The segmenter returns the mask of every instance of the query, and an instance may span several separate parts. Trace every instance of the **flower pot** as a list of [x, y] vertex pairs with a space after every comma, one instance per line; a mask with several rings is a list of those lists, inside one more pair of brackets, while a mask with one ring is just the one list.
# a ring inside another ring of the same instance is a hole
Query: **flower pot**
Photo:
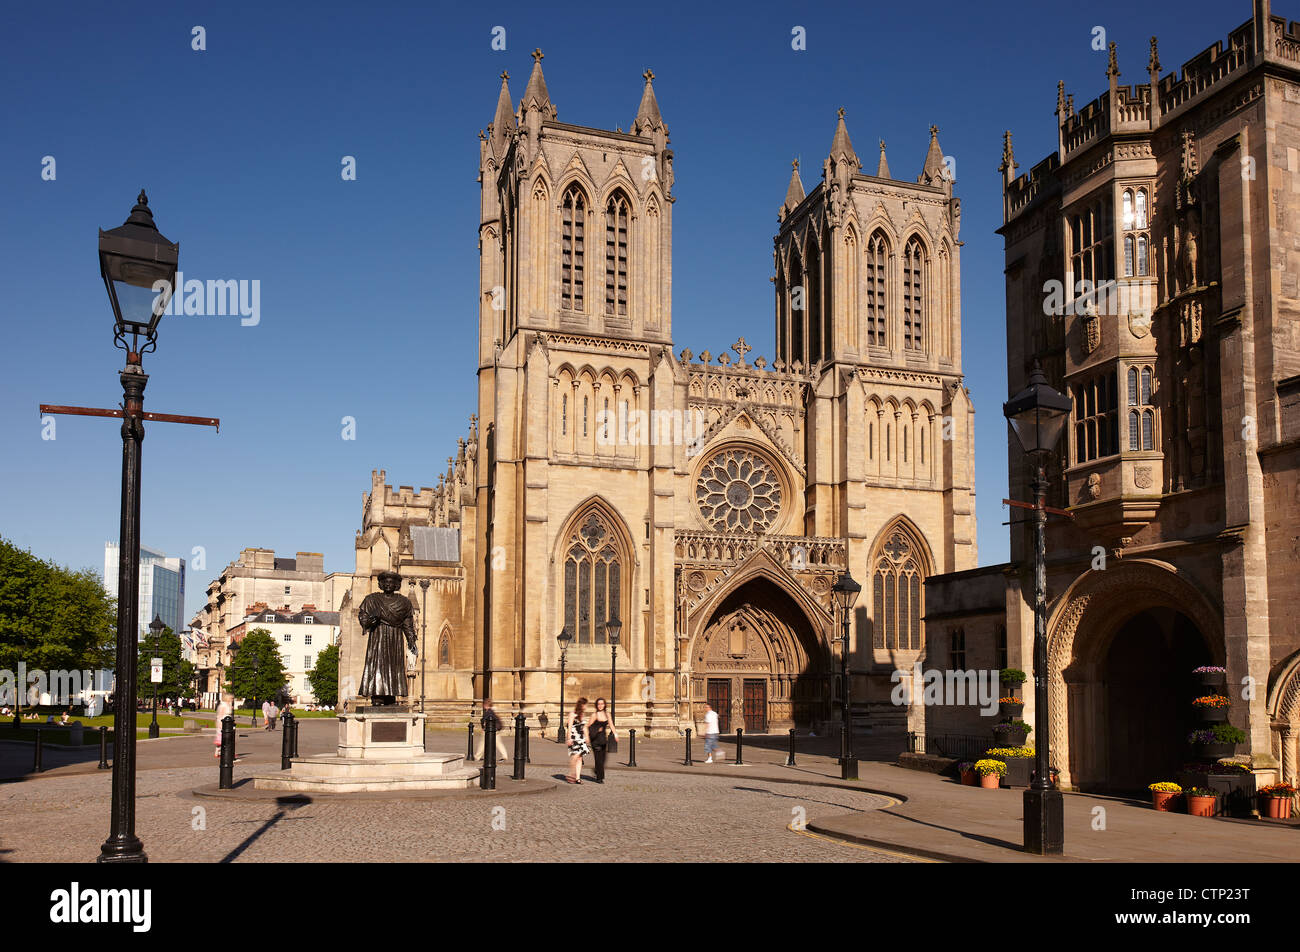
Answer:
[[994, 729], [994, 746], [999, 747], [1020, 747], [1025, 745], [1027, 737], [1027, 732], [1020, 730], [1011, 730], [1001, 731]]
[[1022, 715], [1024, 706], [1023, 702], [1013, 703], [1007, 703], [999, 702], [999, 716], [1009, 720], [1020, 719]]
[[1236, 745], [1231, 743], [1211, 742], [1213, 743], [1200, 743], [1192, 745], [1197, 760], [1212, 762], [1232, 755], [1235, 751]]
[[995, 773], [988, 773], [979, 776], [979, 787], [986, 789], [995, 789], [999, 787], [1000, 783], [1000, 777]]
[[1228, 708], [1220, 708], [1201, 706], [1195, 707], [1197, 722], [1200, 724], [1210, 724], [1226, 722], [1228, 718]]
[[1176, 812], [1176, 798], [1182, 795], [1177, 792], [1166, 792], [1152, 791], [1152, 797], [1153, 807], [1156, 811], [1163, 812]]
[[1206, 673], [1197, 673], [1195, 677], [1197, 685], [1203, 687], [1219, 687], [1224, 683], [1225, 677], [1225, 673], [1221, 672], [1210, 672]]
[[1198, 796], [1186, 795], [1187, 813], [1192, 816], [1211, 817], [1216, 815], [1217, 796]]
[[962, 785], [977, 785], [978, 781], [978, 775], [972, 770], [966, 770], [961, 772], [960, 777], [960, 781]]
[[1292, 806], [1292, 799], [1288, 797], [1262, 797], [1262, 803], [1264, 815], [1272, 819], [1290, 819]]

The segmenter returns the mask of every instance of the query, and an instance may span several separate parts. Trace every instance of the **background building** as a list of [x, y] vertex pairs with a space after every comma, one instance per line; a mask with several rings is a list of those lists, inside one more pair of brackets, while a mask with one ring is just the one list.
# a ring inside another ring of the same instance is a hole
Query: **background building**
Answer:
[[[148, 627], [156, 615], [174, 632], [179, 633], [184, 630], [185, 559], [170, 556], [141, 544], [140, 557], [138, 626], [140, 638], [148, 631]], [[120, 549], [117, 543], [105, 542], [104, 586], [110, 596], [117, 598]]]
[[287, 677], [286, 690], [297, 704], [315, 703], [317, 699], [305, 675], [314, 668], [317, 656], [323, 648], [337, 643], [339, 631], [339, 613], [319, 610], [313, 603], [304, 604], [298, 610], [272, 609], [260, 602], [251, 606], [243, 622], [228, 631], [228, 643], [238, 643], [247, 633], [257, 629], [264, 629], [270, 633], [280, 652]]

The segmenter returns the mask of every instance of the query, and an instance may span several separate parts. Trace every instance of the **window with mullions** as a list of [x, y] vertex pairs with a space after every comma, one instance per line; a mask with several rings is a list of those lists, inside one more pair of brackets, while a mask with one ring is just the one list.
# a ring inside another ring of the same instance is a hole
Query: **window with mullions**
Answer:
[[1115, 374], [1107, 371], [1073, 386], [1075, 430], [1075, 463], [1082, 463], [1119, 453], [1118, 422], [1118, 397]]
[[950, 630], [950, 656], [949, 661], [951, 670], [962, 671], [966, 669], [966, 651], [964, 629], [960, 627]]
[[586, 200], [582, 190], [574, 184], [565, 192], [562, 207], [562, 306], [567, 310], [584, 311], [584, 293]]
[[901, 529], [890, 533], [887, 541], [875, 558], [872, 578], [874, 619], [873, 647], [912, 650], [921, 648], [921, 617], [922, 571], [911, 541]]
[[887, 271], [888, 249], [883, 233], [878, 231], [873, 233], [866, 246], [866, 312], [868, 345], [887, 347], [887, 320], [888, 298]]
[[903, 262], [903, 343], [905, 349], [918, 351], [924, 348], [923, 332], [924, 324], [924, 298], [926, 274], [926, 266], [923, 247], [918, 238], [913, 238], [907, 244]]
[[1098, 201], [1088, 204], [1069, 216], [1069, 225], [1071, 264], [1074, 282], [1087, 281], [1094, 287], [1101, 283], [1115, 279], [1115, 263], [1112, 204], [1110, 198], [1103, 198]]
[[605, 311], [607, 315], [627, 316], [627, 304], [628, 272], [628, 234], [629, 206], [626, 197], [620, 192], [615, 192], [608, 200], [606, 208], [606, 258]]
[[1155, 449], [1155, 410], [1153, 398], [1153, 375], [1151, 366], [1129, 367], [1127, 378], [1128, 451], [1147, 451]]
[[1149, 220], [1147, 190], [1143, 188], [1127, 188], [1122, 191], [1121, 202], [1121, 227], [1124, 234], [1124, 277], [1143, 276], [1149, 275]]
[[615, 535], [605, 519], [599, 513], [591, 512], [569, 538], [569, 546], [564, 566], [564, 623], [579, 644], [597, 644], [607, 642], [603, 623], [620, 613], [620, 589], [623, 572]]

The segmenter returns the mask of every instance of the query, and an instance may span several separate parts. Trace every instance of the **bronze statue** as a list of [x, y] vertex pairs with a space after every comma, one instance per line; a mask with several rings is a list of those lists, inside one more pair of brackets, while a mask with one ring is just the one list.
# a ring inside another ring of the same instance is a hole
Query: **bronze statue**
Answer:
[[358, 619], [367, 636], [367, 646], [360, 693], [377, 706], [394, 705], [398, 695], [405, 696], [407, 692], [406, 666], [402, 640], [404, 634], [406, 644], [413, 653], [417, 649], [411, 602], [397, 591], [402, 579], [396, 572], [387, 571], [379, 574], [378, 581], [381, 591], [365, 597], [358, 608]]

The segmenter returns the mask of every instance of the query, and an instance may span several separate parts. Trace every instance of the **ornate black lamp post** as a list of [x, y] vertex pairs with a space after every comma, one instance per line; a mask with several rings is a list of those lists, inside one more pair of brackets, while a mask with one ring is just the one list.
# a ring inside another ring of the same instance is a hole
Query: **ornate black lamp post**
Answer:
[[564, 699], [564, 694], [566, 674], [567, 649], [571, 642], [573, 637], [567, 625], [556, 637], [560, 647], [560, 661], [561, 673], [559, 725], [557, 727], [557, 742], [564, 743], [565, 739], [565, 727], [566, 717]]
[[168, 241], [158, 232], [143, 189], [125, 224], [99, 235], [99, 265], [115, 317], [114, 340], [128, 354], [120, 379], [124, 394], [121, 432], [123, 441], [116, 661], [117, 684], [114, 714], [114, 747], [110, 835], [101, 847], [100, 862], [148, 862], [141, 841], [135, 836], [135, 705], [138, 658], [139, 530], [143, 393], [148, 379], [142, 368], [142, 354], [156, 349], [156, 331], [174, 288], [179, 246]]
[[[157, 683], [152, 681], [151, 676], [151, 683], [153, 683], [152, 698], [152, 715], [148, 733], [149, 737], [155, 739], [159, 737], [159, 726], [157, 720], [157, 699], [158, 687]], [[149, 628], [153, 638], [153, 656], [158, 658], [159, 642], [161, 632], [165, 626], [157, 614], [154, 620], [150, 623]]]
[[[219, 653], [215, 668], [217, 675], [216, 695], [213, 707], [214, 711], [220, 706], [224, 692], [223, 680], [224, 678], [224, 664], [220, 659]], [[218, 723], [216, 728], [220, 729], [220, 724]]]
[[1049, 386], [1036, 358], [1028, 385], [1004, 404], [1004, 415], [1034, 467], [1034, 606], [1035, 622], [1033, 670], [1035, 686], [1035, 723], [1036, 775], [1024, 797], [1024, 839], [1026, 852], [1042, 855], [1063, 853], [1063, 797], [1051, 780], [1049, 735], [1045, 543], [1046, 511], [1046, 462], [1057, 444], [1071, 409], [1070, 399]]
[[[611, 722], [616, 724], [616, 674], [617, 652], [621, 631], [621, 622], [616, 615], [611, 615], [604, 624], [607, 640], [611, 647], [611, 687], [609, 705]], [[612, 732], [608, 739], [608, 748], [612, 753], [618, 750], [617, 741]]]
[[851, 709], [851, 682], [848, 668], [850, 651], [849, 628], [849, 616], [861, 591], [860, 586], [846, 570], [841, 573], [832, 587], [833, 598], [839, 610], [841, 621], [841, 636], [836, 640], [840, 643], [842, 674], [842, 734], [841, 753], [842, 779], [857, 779], [857, 762], [853, 752]]
[[419, 581], [422, 599], [421, 622], [421, 658], [420, 681], [420, 713], [425, 712], [426, 688], [425, 674], [427, 667], [426, 643], [427, 639], [427, 592], [431, 583], [429, 578], [424, 578]]

